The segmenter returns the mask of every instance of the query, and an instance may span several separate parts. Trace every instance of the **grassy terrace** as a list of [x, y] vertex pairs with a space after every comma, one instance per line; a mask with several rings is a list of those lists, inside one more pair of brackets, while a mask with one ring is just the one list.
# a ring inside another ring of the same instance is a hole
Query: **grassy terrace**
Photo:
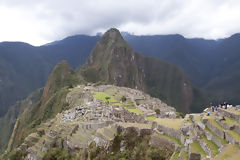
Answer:
[[181, 146], [182, 146], [182, 143], [180, 142], [181, 141], [173, 137], [163, 134], [161, 134], [155, 133], [154, 135], [159, 137], [169, 139], [169, 140], [174, 142]]
[[208, 116], [207, 118], [209, 122], [210, 123], [214, 126], [220, 130], [224, 130], [224, 128], [217, 122], [216, 121], [214, 118], [214, 116]]
[[240, 151], [238, 146], [235, 144], [229, 144], [223, 149], [224, 150], [213, 159], [216, 160], [226, 160], [224, 159], [229, 160], [239, 160]]
[[223, 145], [228, 143], [227, 142], [226, 140], [221, 138], [218, 136], [207, 127], [206, 126], [206, 130], [211, 133], [211, 134], [219, 139]]
[[222, 121], [231, 126], [232, 125], [239, 125], [239, 122], [230, 118], [226, 116], [225, 117], [226, 120], [224, 121]]
[[236, 141], [240, 142], [240, 134], [239, 134], [236, 132], [232, 130], [227, 130], [226, 132], [230, 134]]
[[191, 152], [195, 153], [199, 153], [203, 156], [206, 157], [207, 155], [206, 154], [200, 145], [198, 141], [195, 142], [190, 144], [191, 148], [190, 146], [191, 150]]
[[[106, 103], [110, 102], [108, 103], [112, 104], [110, 103], [116, 103], [119, 101], [115, 100], [115, 98], [114, 97], [103, 92], [95, 92], [94, 96], [93, 94], [94, 98], [104, 101]], [[108, 100], [106, 99], [109, 98]]]
[[240, 111], [234, 110], [236, 109], [232, 109], [228, 108], [230, 109], [219, 109], [221, 110], [228, 111], [226, 112], [232, 113], [236, 115], [240, 115]]
[[206, 136], [205, 135], [202, 139], [208, 146], [211, 150], [212, 154], [212, 157], [214, 157], [218, 154], [218, 150], [219, 148], [213, 141], [207, 140]]
[[[138, 114], [144, 114], [143, 112], [135, 107], [131, 99], [128, 98], [125, 103], [120, 103], [121, 96], [118, 92], [114, 92], [109, 90], [108, 92], [107, 90], [108, 94], [104, 92], [95, 92], [93, 95], [93, 97], [106, 103], [107, 104], [118, 105], [123, 107], [129, 111], [130, 112], [132, 112]], [[118, 94], [113, 94], [116, 93]], [[110, 94], [111, 92], [111, 96]]]
[[139, 123], [130, 123], [118, 122], [117, 124], [124, 127], [137, 127], [141, 129], [151, 129], [152, 125], [151, 127], [151, 124]]
[[195, 114], [197, 115], [194, 115], [194, 120], [195, 118], [196, 122], [201, 122], [201, 116], [199, 114]]
[[181, 128], [182, 123], [184, 119], [175, 119], [161, 118], [156, 118], [154, 121], [158, 123], [160, 125], [164, 126], [178, 130]]
[[180, 156], [182, 160], [188, 160], [189, 159], [188, 156], [188, 152], [187, 152], [183, 149], [182, 149], [179, 155]]
[[177, 152], [175, 152], [172, 156], [170, 160], [178, 160], [178, 157], [180, 153], [178, 150]]
[[157, 118], [154, 116], [147, 116], [146, 118], [150, 121], [153, 121]]

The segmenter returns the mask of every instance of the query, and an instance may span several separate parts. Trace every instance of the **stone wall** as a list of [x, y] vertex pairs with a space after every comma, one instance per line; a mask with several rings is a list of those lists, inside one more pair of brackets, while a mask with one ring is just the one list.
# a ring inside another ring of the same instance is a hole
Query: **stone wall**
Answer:
[[209, 157], [211, 157], [211, 150], [208, 146], [207, 144], [200, 140], [199, 143], [202, 148]]
[[175, 138], [181, 140], [181, 138], [182, 134], [180, 130], [172, 129], [174, 128], [169, 128], [165, 126], [159, 125], [158, 123], [157, 128], [158, 130], [163, 132], [163, 133], [167, 135]]
[[224, 136], [225, 134], [223, 130], [221, 130], [214, 126], [208, 121], [206, 124], [209, 129], [215, 133], [215, 134], [224, 139]]
[[235, 140], [230, 134], [226, 132], [225, 135], [226, 140], [230, 143], [233, 144], [235, 144]]
[[233, 130], [238, 133], [240, 134], [240, 126], [236, 125], [235, 125]]
[[223, 121], [218, 120], [220, 119], [215, 119], [224, 129], [229, 130], [234, 128], [234, 126], [231, 126], [227, 124]]
[[224, 147], [223, 146], [221, 142], [217, 137], [213, 136], [210, 132], [206, 131], [205, 130], [205, 134], [208, 140], [211, 140], [220, 148]]
[[218, 112], [223, 115], [231, 118], [235, 120], [240, 121], [240, 115], [239, 115], [232, 113], [231, 113], [226, 110], [222, 109], [218, 109]]
[[150, 141], [150, 145], [155, 146], [153, 147], [158, 147], [164, 149], [169, 150], [173, 152], [176, 152], [174, 151], [178, 150], [178, 148], [179, 146], [175, 143], [174, 142], [169, 140], [166, 138], [161, 137], [153, 135], [152, 134]]

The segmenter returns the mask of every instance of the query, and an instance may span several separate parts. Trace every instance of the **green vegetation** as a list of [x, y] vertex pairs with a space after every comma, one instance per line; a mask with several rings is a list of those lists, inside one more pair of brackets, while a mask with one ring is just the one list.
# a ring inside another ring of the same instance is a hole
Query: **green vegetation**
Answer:
[[202, 140], [207, 144], [211, 151], [212, 155], [212, 157], [215, 157], [218, 153], [218, 151], [219, 147], [212, 141], [210, 139], [209, 141], [205, 135]]
[[239, 122], [235, 120], [233, 120], [233, 119], [226, 116], [224, 117], [225, 119], [225, 121], [223, 121], [229, 125], [239, 125]]
[[122, 102], [126, 102], [126, 100], [127, 100], [125, 96], [122, 96], [121, 99]]
[[168, 139], [176, 143], [181, 146], [182, 146], [182, 144], [180, 140], [170, 136], [163, 134], [159, 134], [158, 133], [154, 134], [154, 135], [159, 137]]
[[224, 139], [220, 137], [213, 132], [207, 127], [205, 129], [209, 132], [214, 136], [218, 138], [224, 146], [224, 144], [227, 144], [227, 141]]
[[136, 108], [127, 108], [128, 111], [131, 112], [138, 114], [144, 114], [142, 111]]
[[160, 109], [155, 109], [156, 114], [160, 115], [158, 114], [160, 114]]
[[189, 159], [188, 156], [188, 152], [186, 152], [183, 148], [180, 152], [180, 155], [179, 155], [182, 159], [183, 160], [188, 160]]
[[196, 142], [191, 143], [190, 146], [191, 152], [196, 153], [200, 153], [202, 156], [206, 157], [206, 154], [200, 145], [199, 142], [196, 141]]
[[[103, 160], [155, 160], [162, 160], [169, 159], [173, 153], [172, 152], [165, 149], [164, 146], [158, 147], [154, 147], [149, 145], [150, 136], [145, 136], [141, 137], [137, 136], [137, 132], [135, 130], [131, 130], [133, 131], [129, 132], [125, 135], [120, 134], [115, 137], [108, 153], [103, 148], [99, 147], [98, 148], [95, 144], [91, 144], [89, 148], [90, 148], [90, 159]], [[120, 151], [120, 145], [122, 141], [126, 141], [126, 149], [122, 151]]]
[[229, 159], [234, 160], [239, 160], [240, 150], [239, 151], [239, 146], [235, 144], [227, 144], [229, 145], [225, 145], [227, 146], [223, 148], [222, 152], [215, 157], [214, 160], [223, 160], [227, 159], [231, 160]]
[[196, 121], [197, 122], [201, 122], [201, 116], [197, 114], [196, 115], [195, 113], [194, 118]]
[[10, 159], [8, 160], [24, 160], [24, 157], [28, 154], [24, 151], [22, 151], [18, 150], [20, 151], [13, 151], [10, 153], [8, 158]]
[[178, 160], [178, 159], [180, 152], [178, 151], [176, 152], [172, 155], [172, 156], [170, 160]]
[[147, 116], [146, 118], [150, 121], [153, 121], [157, 118], [154, 116]]
[[224, 128], [217, 122], [216, 121], [214, 118], [215, 117], [212, 117], [207, 120], [214, 126], [220, 130], [224, 130]]
[[74, 159], [66, 150], [57, 148], [52, 148], [44, 155], [43, 160], [74, 160]]
[[145, 128], [150, 129], [151, 128], [151, 124], [139, 123], [129, 123], [119, 122], [116, 124], [126, 127], [134, 127], [143, 128], [141, 129]]
[[40, 100], [43, 90], [44, 89], [38, 89], [27, 97], [27, 98], [17, 103], [9, 108], [9, 109], [5, 116], [0, 118], [0, 148], [1, 146], [0, 150], [2, 150], [6, 149], [7, 145], [14, 127], [17, 118], [24, 110], [24, 108], [26, 108], [30, 106], [31, 102], [34, 103], [35, 103]]
[[230, 134], [237, 142], [240, 142], [240, 134], [232, 130], [227, 130], [226, 132]]
[[94, 98], [98, 99], [106, 103], [107, 104], [111, 103], [110, 104], [117, 102], [114, 98], [114, 97], [103, 92], [95, 92], [93, 96], [94, 96]]
[[154, 121], [161, 125], [171, 128], [179, 130], [181, 127], [183, 120], [184, 119], [176, 119], [162, 118], [156, 118]]

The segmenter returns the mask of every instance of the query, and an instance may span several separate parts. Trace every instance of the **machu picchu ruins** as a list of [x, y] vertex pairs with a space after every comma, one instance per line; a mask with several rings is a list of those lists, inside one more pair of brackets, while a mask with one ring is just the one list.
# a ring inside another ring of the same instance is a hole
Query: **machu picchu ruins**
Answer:
[[[148, 137], [148, 145], [168, 151], [167, 159], [174, 160], [205, 160], [209, 159], [218, 160], [226, 158], [237, 159], [240, 153], [240, 107], [228, 106], [228, 109], [220, 108], [212, 113], [212, 108], [206, 108], [203, 113], [187, 114], [183, 117], [173, 108], [167, 105], [158, 99], [150, 97], [149, 95], [137, 90], [123, 87], [119, 87], [111, 85], [99, 85], [90, 84], [86, 85], [78, 85], [77, 87], [69, 89], [70, 91], [65, 98], [71, 108], [57, 114], [56, 117], [45, 123], [41, 124], [37, 131], [26, 137], [24, 141], [16, 150], [25, 150], [27, 153], [27, 159], [32, 160], [42, 160], [44, 155], [53, 147], [61, 148], [69, 152], [73, 153], [77, 150], [85, 151], [89, 146], [94, 145], [98, 147], [102, 147], [106, 153], [111, 151], [114, 143], [119, 135], [127, 137], [128, 134], [133, 133], [135, 137]], [[125, 151], [128, 141], [122, 140], [119, 145], [120, 152]]]

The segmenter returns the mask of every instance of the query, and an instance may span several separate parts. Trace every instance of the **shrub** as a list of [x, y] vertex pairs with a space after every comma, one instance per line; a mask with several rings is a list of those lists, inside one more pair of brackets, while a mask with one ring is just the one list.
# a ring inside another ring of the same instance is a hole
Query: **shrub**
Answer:
[[14, 151], [9, 154], [9, 159], [12, 160], [23, 160], [26, 155], [27, 155], [25, 151]]
[[160, 114], [160, 109], [155, 109], [156, 114], [160, 115], [158, 114]]
[[43, 160], [73, 160], [73, 158], [68, 152], [63, 149], [57, 148], [53, 148], [51, 149], [47, 152], [43, 158]]
[[122, 96], [121, 99], [122, 102], [125, 102], [127, 100], [125, 96]]

